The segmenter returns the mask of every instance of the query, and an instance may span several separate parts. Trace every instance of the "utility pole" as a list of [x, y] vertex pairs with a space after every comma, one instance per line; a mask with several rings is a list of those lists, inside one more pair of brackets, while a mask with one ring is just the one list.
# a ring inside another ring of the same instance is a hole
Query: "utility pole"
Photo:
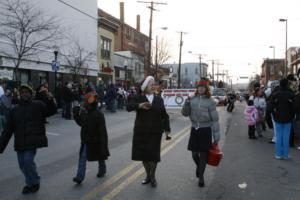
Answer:
[[160, 2], [148, 1], [137, 1], [138, 3], [142, 3], [149, 4], [151, 5], [147, 7], [150, 9], [150, 15], [149, 32], [149, 48], [147, 64], [148, 71], [150, 72], [151, 66], [151, 59], [152, 61], [151, 57], [152, 41], [152, 31], [153, 15], [153, 11], [159, 11], [153, 7], [155, 6], [153, 5], [167, 5], [167, 3]]
[[215, 84], [214, 73], [215, 75], [214, 70], [214, 65], [217, 60], [213, 60], [215, 59], [212, 60], [208, 60], [212, 62], [212, 79], [213, 85], [215, 88]]
[[178, 73], [178, 88], [182, 87], [181, 86], [181, 61], [182, 53], [183, 39], [182, 41], [183, 34], [188, 34], [185, 32], [181, 31], [179, 32], [180, 34], [180, 45], [179, 58]]
[[219, 82], [219, 74], [220, 76], [219, 70], [219, 66], [222, 65], [224, 65], [218, 62], [217, 63], [217, 82]]

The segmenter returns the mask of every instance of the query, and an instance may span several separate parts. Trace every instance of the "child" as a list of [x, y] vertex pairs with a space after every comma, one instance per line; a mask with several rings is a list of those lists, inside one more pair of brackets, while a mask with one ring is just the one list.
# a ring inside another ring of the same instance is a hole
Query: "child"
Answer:
[[255, 108], [253, 100], [249, 100], [248, 102], [248, 106], [246, 108], [244, 112], [246, 118], [246, 122], [248, 126], [248, 131], [249, 139], [257, 139], [257, 137], [255, 135], [255, 126], [258, 120], [258, 110]]
[[97, 177], [103, 177], [106, 172], [106, 168], [105, 161], [109, 157], [108, 142], [108, 137], [105, 123], [105, 119], [103, 113], [97, 108], [98, 104], [98, 96], [96, 92], [92, 91], [92, 92], [85, 94], [85, 102], [83, 107], [76, 106], [73, 111], [74, 113], [74, 118], [76, 122], [81, 128], [81, 144], [79, 158], [78, 169], [76, 177], [73, 178], [73, 181], [79, 184], [84, 180], [86, 168], [86, 161], [98, 161], [99, 166], [98, 171]]

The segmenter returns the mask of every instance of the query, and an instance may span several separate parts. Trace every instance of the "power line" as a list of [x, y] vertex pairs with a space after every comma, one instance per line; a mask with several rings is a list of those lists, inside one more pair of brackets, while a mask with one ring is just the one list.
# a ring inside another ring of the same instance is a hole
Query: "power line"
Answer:
[[96, 18], [85, 12], [67, 3], [61, 0], [56, 0], [71, 8], [89, 17], [97, 21], [98, 21], [98, 18]]

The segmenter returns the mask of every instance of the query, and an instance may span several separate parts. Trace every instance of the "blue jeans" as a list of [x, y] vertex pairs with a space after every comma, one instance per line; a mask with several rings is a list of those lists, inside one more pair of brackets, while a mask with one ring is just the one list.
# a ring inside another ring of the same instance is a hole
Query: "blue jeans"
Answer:
[[33, 150], [17, 151], [17, 154], [19, 166], [21, 170], [25, 177], [26, 185], [29, 186], [35, 185], [40, 183], [40, 178], [37, 172], [36, 167], [34, 160], [36, 153], [36, 149]]
[[276, 136], [275, 152], [276, 156], [283, 157], [288, 157], [289, 153], [289, 143], [291, 127], [291, 123], [279, 123], [275, 122]]
[[[79, 157], [78, 168], [76, 177], [80, 180], [83, 181], [85, 177], [86, 170], [87, 154], [86, 148], [86, 144], [81, 144], [79, 155]], [[106, 173], [106, 165], [104, 160], [102, 160], [98, 161], [99, 164], [98, 169], [98, 173]]]

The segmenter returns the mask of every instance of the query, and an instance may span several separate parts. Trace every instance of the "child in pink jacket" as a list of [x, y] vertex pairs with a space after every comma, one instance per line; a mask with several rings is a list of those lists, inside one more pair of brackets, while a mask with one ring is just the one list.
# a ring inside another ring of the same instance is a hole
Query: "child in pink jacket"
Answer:
[[255, 108], [253, 100], [249, 100], [248, 102], [248, 106], [246, 108], [244, 112], [246, 120], [247, 126], [248, 124], [248, 133], [249, 139], [257, 139], [257, 137], [255, 135], [255, 127], [256, 123], [258, 120], [258, 110]]

